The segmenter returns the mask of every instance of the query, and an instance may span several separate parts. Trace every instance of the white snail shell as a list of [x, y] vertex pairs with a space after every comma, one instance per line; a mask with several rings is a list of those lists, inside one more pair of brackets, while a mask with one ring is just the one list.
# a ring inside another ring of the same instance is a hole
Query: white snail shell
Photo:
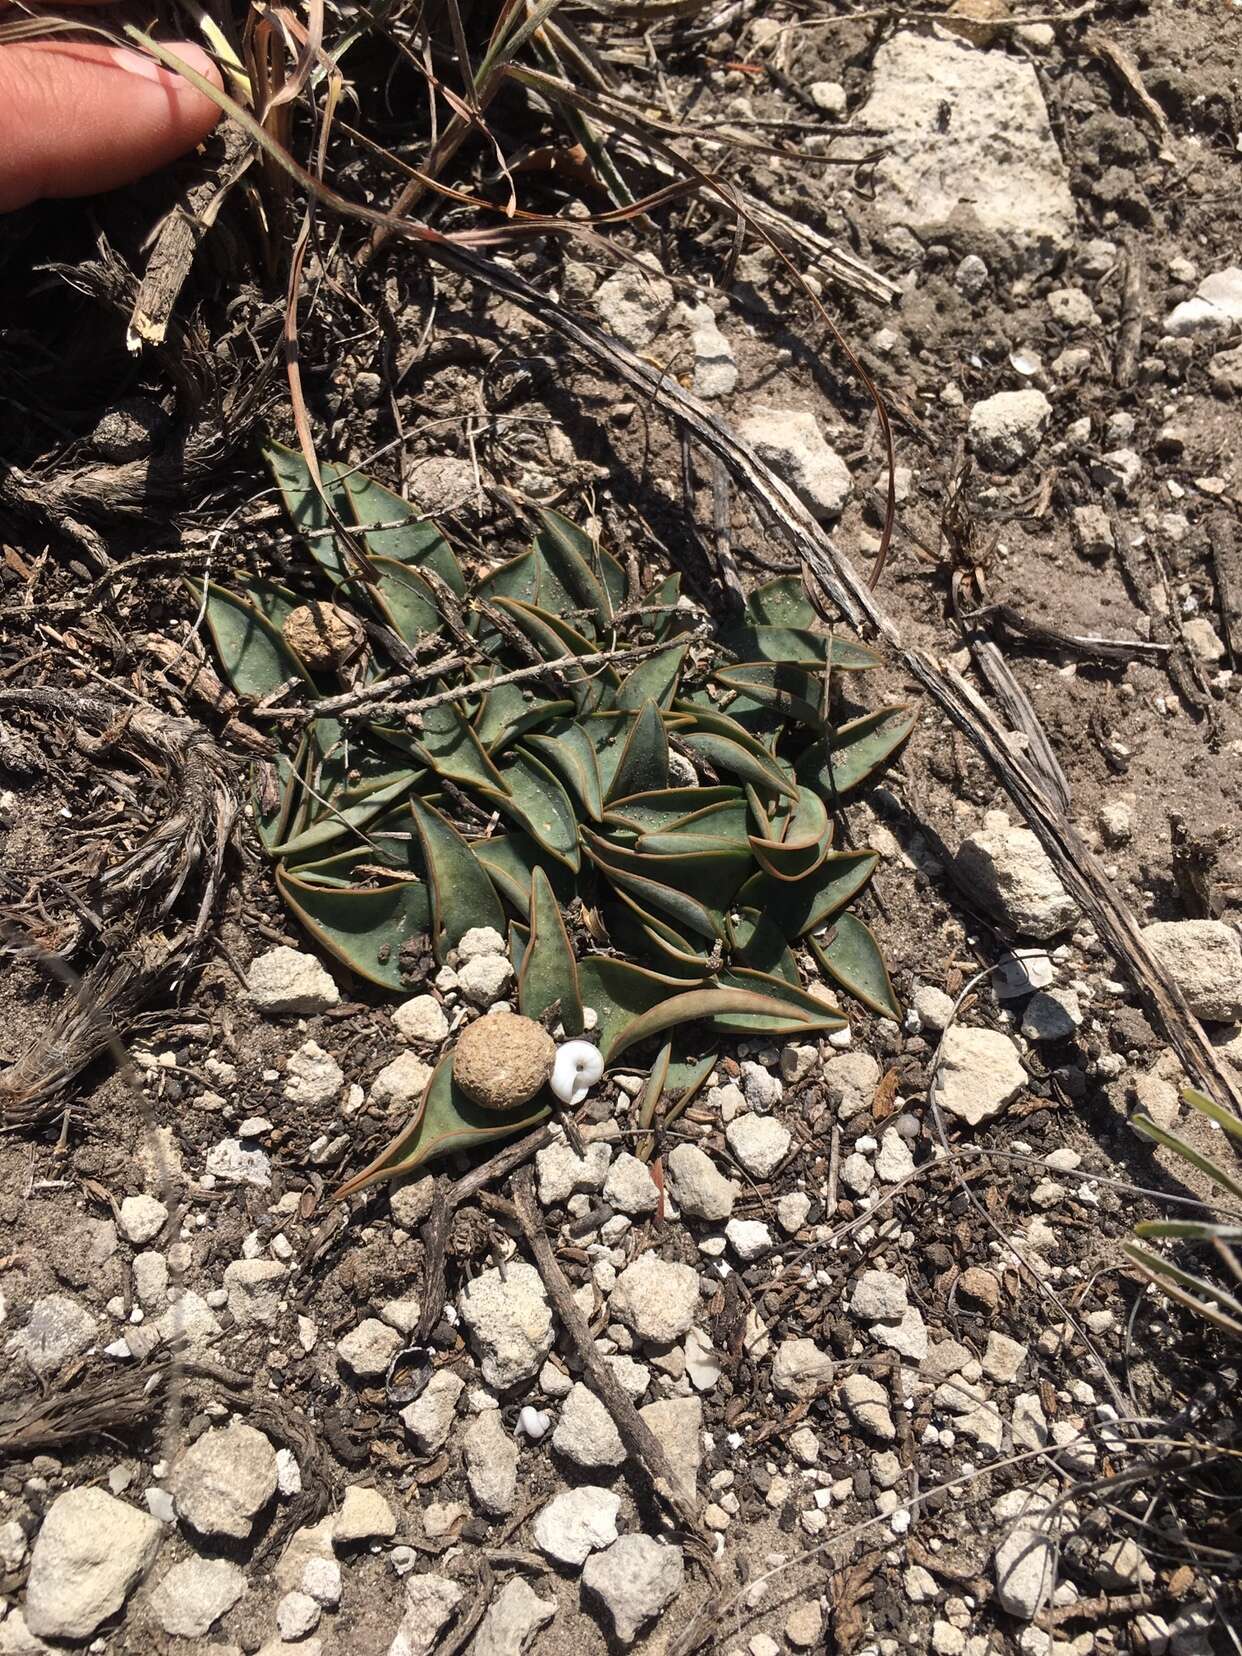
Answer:
[[552, 1091], [563, 1103], [571, 1106], [580, 1103], [603, 1074], [604, 1064], [602, 1055], [598, 1048], [585, 1040], [573, 1040], [561, 1045], [556, 1054], [549, 1083]]

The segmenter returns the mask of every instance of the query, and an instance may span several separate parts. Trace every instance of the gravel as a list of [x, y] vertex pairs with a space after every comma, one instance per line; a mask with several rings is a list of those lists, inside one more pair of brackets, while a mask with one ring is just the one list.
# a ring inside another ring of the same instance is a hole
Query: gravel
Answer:
[[536, 1267], [521, 1261], [510, 1261], [503, 1276], [497, 1268], [483, 1271], [463, 1288], [458, 1299], [458, 1309], [479, 1358], [484, 1382], [497, 1390], [506, 1391], [536, 1377], [554, 1342], [553, 1315]]
[[1013, 1041], [1001, 1032], [958, 1025], [946, 1032], [940, 1045], [935, 1099], [942, 1111], [975, 1127], [994, 1118], [1025, 1089], [1028, 1079]]
[[601, 1600], [610, 1620], [615, 1639], [623, 1648], [633, 1643], [642, 1627], [659, 1613], [680, 1593], [685, 1575], [681, 1549], [644, 1535], [625, 1535], [604, 1550], [590, 1556], [583, 1571], [582, 1582], [586, 1593]]
[[622, 1271], [611, 1296], [611, 1313], [641, 1339], [661, 1345], [668, 1345], [684, 1337], [692, 1325], [698, 1308], [699, 1282], [697, 1273], [691, 1266], [664, 1262], [651, 1253], [645, 1253]]
[[748, 1113], [737, 1117], [726, 1126], [726, 1139], [729, 1147], [745, 1171], [755, 1178], [760, 1180], [768, 1178], [783, 1161], [792, 1144], [792, 1136], [784, 1126], [772, 1117]]
[[617, 1521], [621, 1505], [620, 1497], [608, 1490], [594, 1485], [583, 1485], [561, 1492], [544, 1506], [534, 1520], [533, 1535], [536, 1546], [547, 1556], [565, 1566], [580, 1567], [591, 1553], [611, 1545], [618, 1538]]
[[247, 974], [247, 989], [253, 1005], [262, 1012], [275, 1015], [312, 1016], [328, 1010], [340, 1002], [339, 989], [317, 956], [282, 945], [269, 950], [252, 961]]
[[203, 1433], [174, 1464], [168, 1482], [178, 1516], [199, 1534], [210, 1539], [249, 1540], [256, 1521], [276, 1493], [277, 1480], [276, 1454], [265, 1434], [248, 1425], [239, 1423]]

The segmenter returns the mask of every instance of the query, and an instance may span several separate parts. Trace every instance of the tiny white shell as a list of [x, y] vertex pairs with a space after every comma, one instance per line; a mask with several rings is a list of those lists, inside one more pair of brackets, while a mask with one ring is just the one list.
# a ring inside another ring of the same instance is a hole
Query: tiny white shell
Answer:
[[517, 1422], [517, 1430], [533, 1442], [540, 1441], [552, 1424], [549, 1414], [526, 1404], [520, 1411]]
[[604, 1068], [603, 1056], [597, 1047], [584, 1040], [572, 1040], [561, 1046], [556, 1053], [549, 1084], [554, 1094], [566, 1105], [576, 1105], [584, 1099], [592, 1086], [601, 1078]]

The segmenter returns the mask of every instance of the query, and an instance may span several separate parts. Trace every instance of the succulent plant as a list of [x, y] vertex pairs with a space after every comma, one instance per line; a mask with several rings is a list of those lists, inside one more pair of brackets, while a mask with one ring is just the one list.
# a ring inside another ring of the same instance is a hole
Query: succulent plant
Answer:
[[[642, 1107], [647, 1120], [663, 1095], [675, 1112], [710, 1073], [718, 1035], [814, 1036], [846, 1022], [804, 986], [793, 946], [806, 945], [825, 976], [877, 1012], [898, 1015], [889, 976], [870, 929], [848, 909], [877, 866], [872, 849], [834, 847], [834, 808], [892, 757], [914, 727], [913, 709], [891, 705], [835, 725], [829, 717], [831, 679], [879, 665], [866, 645], [824, 633], [797, 577], [783, 575], [756, 590], [740, 620], [715, 633], [682, 598], [677, 574], [646, 594], [634, 592], [620, 563], [559, 513], [541, 509], [531, 550], [471, 578], [441, 533], [382, 485], [347, 468], [321, 464], [322, 494], [298, 454], [273, 445], [267, 456], [289, 513], [312, 557], [298, 588], [250, 577], [207, 587], [205, 619], [230, 682], [263, 712], [304, 710], [300, 739], [257, 779], [255, 815], [284, 902], [310, 935], [361, 977], [396, 992], [408, 989], [418, 959], [445, 962], [468, 929], [491, 926], [509, 937], [519, 1012], [582, 1035], [589, 1007], [605, 1062], [664, 1036]], [[411, 1167], [447, 1149], [520, 1129], [551, 1107], [544, 1095], [502, 1122], [459, 1094], [447, 1059], [437, 1071], [419, 1118], [352, 1186]]]

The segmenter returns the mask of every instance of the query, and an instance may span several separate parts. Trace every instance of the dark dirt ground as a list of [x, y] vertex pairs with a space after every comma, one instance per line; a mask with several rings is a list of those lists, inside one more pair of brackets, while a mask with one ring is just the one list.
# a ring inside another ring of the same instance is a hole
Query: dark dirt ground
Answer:
[[[1173, 1467], [1166, 1440], [1237, 1451], [1236, 1347], [1145, 1291], [1118, 1251], [1133, 1224], [1187, 1187], [1125, 1124], [1144, 1079], [1181, 1073], [1088, 924], [1050, 942], [1064, 981], [1088, 992], [1088, 1018], [1074, 1041], [1024, 1051], [1031, 1083], [997, 1122], [954, 1136], [970, 1153], [944, 1162], [925, 1098], [936, 1036], [853, 1012], [854, 1050], [873, 1054], [884, 1077], [863, 1113], [842, 1119], [824, 1069], [787, 1091], [780, 1108], [799, 1145], [777, 1186], [750, 1185], [736, 1214], [760, 1217], [796, 1185], [813, 1200], [797, 1242], [737, 1274], [773, 1341], [802, 1335], [891, 1388], [900, 1501], [918, 1503], [904, 1531], [878, 1502], [877, 1447], [829, 1394], [795, 1406], [772, 1395], [765, 1358], [735, 1350], [704, 1402], [703, 1500], [733, 1490], [719, 1567], [728, 1597], [778, 1563], [768, 1587], [716, 1619], [707, 1649], [1091, 1655], [1233, 1648], [1239, 1553], [1237, 1472], [1193, 1448]], [[1176, 814], [1204, 850], [1209, 913], [1234, 924], [1242, 913], [1237, 675], [1182, 648], [1180, 620], [1207, 616], [1227, 649], [1242, 645], [1241, 406], [1208, 372], [1228, 338], [1162, 341], [1161, 318], [1208, 274], [1242, 260], [1238, 172], [1242, 22], [1225, 0], [1118, 0], [1088, 20], [1129, 54], [1168, 127], [1163, 138], [1071, 20], [1046, 44], [994, 42], [1033, 61], [1071, 182], [1077, 241], [1053, 269], [1031, 276], [996, 263], [975, 299], [954, 280], [965, 245], [914, 247], [873, 221], [867, 168], [815, 168], [779, 155], [728, 164], [757, 193], [840, 238], [905, 291], [892, 308], [828, 286], [825, 301], [889, 404], [904, 487], [879, 598], [908, 641], [966, 665], [941, 522], [972, 403], [1028, 383], [1010, 358], [1085, 347], [1090, 363], [1069, 381], [1040, 371], [1054, 413], [1036, 456], [1014, 474], [969, 470], [960, 482], [983, 572], [962, 606], [985, 599], [1062, 633], [1170, 643], [1166, 659], [1112, 664], [996, 632], [1066, 772], [1076, 821], [1140, 923], [1188, 916], [1170, 824]], [[380, 1147], [394, 1123], [361, 1096], [398, 1048], [385, 996], [348, 981], [333, 1013], [298, 1021], [259, 1016], [238, 979], [273, 941], [303, 947], [244, 823], [203, 964], [130, 1023], [144, 1081], [135, 1088], [106, 1055], [88, 1067], [41, 1126], [0, 1137], [0, 1323], [6, 1340], [42, 1295], [67, 1292], [98, 1320], [100, 1349], [124, 1333], [135, 1249], [109, 1228], [115, 1204], [149, 1185], [156, 1125], [178, 1199], [159, 1247], [186, 1242], [182, 1287], [207, 1297], [229, 1263], [287, 1237], [294, 1273], [275, 1326], [225, 1330], [211, 1358], [240, 1388], [202, 1377], [172, 1388], [173, 1406], [31, 1455], [5, 1433], [42, 1388], [75, 1391], [124, 1366], [97, 1349], [38, 1380], [13, 1360], [0, 1383], [0, 1516], [32, 1539], [56, 1494], [113, 1475], [136, 1505], [186, 1441], [235, 1408], [301, 1444], [304, 1493], [240, 1561], [250, 1590], [206, 1639], [179, 1640], [160, 1628], [141, 1587], [92, 1650], [277, 1649], [275, 1568], [287, 1537], [361, 1482], [386, 1494], [418, 1562], [477, 1590], [485, 1557], [501, 1581], [516, 1569], [558, 1610], [530, 1647], [553, 1656], [610, 1648], [574, 1573], [548, 1568], [519, 1519], [580, 1474], [539, 1444], [523, 1448], [514, 1518], [495, 1522], [472, 1511], [457, 1440], [420, 1463], [382, 1392], [354, 1386], [337, 1369], [335, 1341], [388, 1300], [423, 1292], [424, 1248], [374, 1195], [340, 1235], [315, 1198]], [[235, 190], [196, 257], [168, 347], [128, 352], [124, 327], [153, 226], [222, 158], [219, 136], [203, 156], [111, 198], [31, 208], [0, 226], [0, 689], [48, 684], [189, 715], [221, 738], [238, 790], [249, 756], [219, 711], [171, 683], [147, 638], [187, 639], [196, 607], [179, 576], [294, 561], [257, 456], [259, 433], [294, 438], [279, 349], [289, 231], [269, 193], [269, 236], [245, 190]], [[683, 562], [692, 593], [720, 602], [698, 547], [710, 543], [710, 472], [698, 458], [688, 514], [679, 441], [667, 422], [518, 312], [409, 252], [361, 264], [362, 230], [320, 213], [299, 312], [301, 375], [320, 453], [358, 462], [437, 513], [443, 456], [475, 463], [483, 486], [440, 518], [461, 545], [491, 559], [519, 551], [525, 528], [510, 500], [552, 481], [562, 510], [598, 519], [605, 542], [652, 573]], [[55, 951], [83, 925], [78, 970], [92, 958], [91, 876], [138, 843], [166, 806], [166, 780], [117, 734], [100, 752], [73, 719], [0, 707], [0, 898], [13, 948], [0, 981], [0, 1061], [13, 1062], [39, 1040], [65, 989], [19, 949], [24, 939]], [[875, 553], [883, 516], [884, 448], [868, 395], [782, 271], [748, 247], [730, 295], [732, 229], [691, 201], [609, 233], [686, 285], [706, 284], [739, 366], [737, 390], [713, 408], [734, 424], [758, 405], [812, 410], [855, 478], [833, 544], [863, 568]], [[903, 1005], [921, 984], [957, 993], [1016, 939], [953, 875], [952, 853], [988, 810], [1013, 809], [980, 756], [930, 707], [882, 789], [849, 813], [849, 833], [886, 854], [863, 911], [881, 939]], [[585, 25], [634, 95], [710, 126], [745, 95], [754, 122], [796, 120], [831, 134], [804, 88], [834, 80], [856, 110], [899, 13], [881, 7], [823, 28], [792, 8], [787, 49], [746, 6], [697, 39], [665, 26], [649, 53], [634, 25]], [[991, 1388], [1003, 1425], [995, 1444], [949, 1430], [927, 1384], [865, 1339], [845, 1304], [857, 1273], [880, 1265], [902, 1276], [932, 1335], [982, 1354], [991, 1331], [1028, 1348], [1020, 1382]], [[1073, 1506], [1053, 1624], [1024, 1625], [995, 1603], [996, 1500], [1043, 1477]], [[403, 1612], [388, 1542], [347, 1561], [342, 1603], [297, 1650], [385, 1652]], [[920, 1117], [919, 1176], [890, 1195], [891, 1224], [872, 1224], [837, 1182], [839, 1161], [903, 1106]], [[1114, 505], [1133, 551], [1086, 557], [1074, 541], [1070, 509], [1105, 498], [1091, 471], [1115, 415], [1130, 415], [1142, 476]], [[378, 41], [349, 60], [366, 130], [379, 143], [408, 143], [412, 80]], [[605, 246], [544, 239], [502, 250], [532, 283], [567, 294], [617, 263]], [[270, 1189], [202, 1179], [207, 1152], [248, 1116], [269, 1117]], [[296, 1108], [283, 1097], [284, 1063], [307, 1037], [334, 1054], [355, 1096]], [[1070, 1456], [1013, 1466], [1012, 1402], [1019, 1391], [1082, 1434]], [[1128, 387], [1113, 376], [1125, 255], [1146, 269], [1138, 372]], [[790, 554], [733, 491], [732, 544], [748, 585]], [[340, 134], [329, 171], [350, 194], [391, 200], [392, 178]], [[708, 1594], [688, 1555], [685, 1589], [636, 1648], [667, 1651]], [[547, 124], [512, 93], [494, 111], [505, 153], [546, 140]], [[670, 322], [643, 353], [688, 384], [694, 361], [686, 332]], [[26, 1547], [6, 1552], [0, 1652], [23, 1599]], [[1129, 1535], [1145, 1555], [1133, 1580], [1100, 1575], [1099, 1552]], [[1097, 319], [1073, 329], [1051, 315], [1048, 292], [1083, 288]], [[659, 1519], [625, 1472], [615, 1479], [628, 1527], [653, 1531]], [[985, 978], [961, 1013], [968, 1023], [1012, 1028]], [[703, 1100], [688, 1117], [703, 1146], [727, 1159], [721, 1123]], [[820, 1606], [824, 1630], [800, 1648], [784, 1633], [792, 1609]], [[1049, 1204], [1045, 1156], [1068, 1147], [1082, 1160]], [[706, 1225], [656, 1235], [663, 1257], [691, 1259]], [[555, 212], [566, 198], [539, 176], [522, 179], [524, 205]], [[813, 1468], [794, 1465], [787, 1439], [808, 1423], [820, 1442]], [[461, 1501], [449, 1542], [427, 1534], [426, 1508]], [[573, 1283], [590, 1280], [590, 1257], [563, 1234], [561, 1260]], [[444, 1329], [444, 1358], [476, 1384], [461, 1333]], [[467, 146], [454, 179], [487, 181], [489, 159]], [[889, 668], [867, 694], [892, 701], [915, 688]], [[1130, 806], [1129, 835], [1105, 840], [1100, 812]], [[708, 1312], [725, 1329], [739, 1302], [719, 1288]], [[583, 1112], [604, 1120], [618, 1094], [610, 1081]], [[192, 1549], [175, 1531], [151, 1578]], [[1143, 1425], [1123, 1443], [1109, 1430], [1117, 1414]], [[983, 1299], [962, 1289], [963, 1272], [984, 1268]], [[295, 1318], [319, 1331], [306, 1351]]]

